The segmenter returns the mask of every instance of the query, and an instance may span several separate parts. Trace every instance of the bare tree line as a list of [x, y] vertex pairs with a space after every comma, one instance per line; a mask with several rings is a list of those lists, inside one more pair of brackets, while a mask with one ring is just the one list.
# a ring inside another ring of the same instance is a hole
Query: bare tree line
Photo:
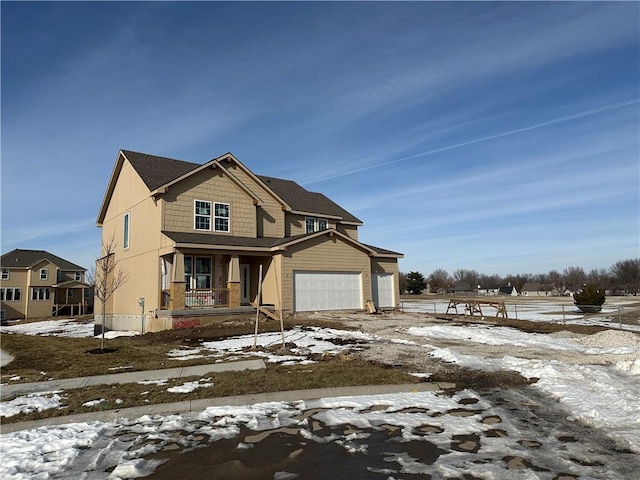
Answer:
[[562, 271], [552, 270], [546, 273], [533, 274], [529, 273], [510, 274], [503, 276], [495, 274], [489, 275], [470, 269], [457, 269], [451, 274], [444, 269], [438, 268], [426, 276], [418, 272], [400, 273], [400, 288], [402, 292], [416, 290], [411, 288], [422, 277], [425, 289], [428, 283], [431, 292], [436, 292], [441, 289], [445, 290], [456, 286], [465, 285], [473, 289], [479, 288], [493, 289], [508, 285], [513, 286], [520, 292], [525, 284], [533, 282], [539, 284], [541, 289], [556, 290], [568, 290], [574, 292], [580, 289], [583, 285], [590, 284], [607, 290], [614, 294], [638, 294], [640, 290], [640, 258], [618, 261], [608, 269], [593, 269], [586, 273], [583, 268], [578, 266], [569, 266]]

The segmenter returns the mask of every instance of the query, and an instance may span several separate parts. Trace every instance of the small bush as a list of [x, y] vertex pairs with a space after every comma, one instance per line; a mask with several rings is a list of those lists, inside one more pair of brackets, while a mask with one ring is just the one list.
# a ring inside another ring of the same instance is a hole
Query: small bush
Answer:
[[585, 285], [581, 290], [573, 295], [575, 305], [576, 305], [579, 310], [585, 313], [596, 313], [601, 311], [602, 306], [605, 302], [605, 293], [604, 289], [596, 287], [595, 285]]

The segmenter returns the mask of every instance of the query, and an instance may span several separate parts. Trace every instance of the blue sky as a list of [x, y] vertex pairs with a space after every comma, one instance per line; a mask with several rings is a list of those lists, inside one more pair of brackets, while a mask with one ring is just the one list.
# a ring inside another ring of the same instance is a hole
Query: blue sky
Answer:
[[357, 3], [78, 2], [2, 3], [2, 81], [1, 252], [17, 248], [45, 249], [87, 268], [100, 251], [100, 231], [94, 224], [118, 152], [121, 148], [202, 163], [229, 151], [256, 173], [295, 180], [309, 190], [323, 192], [364, 221], [359, 240], [406, 254], [399, 264], [402, 271], [473, 269], [485, 274], [542, 273], [579, 265], [587, 271], [640, 255], [640, 3], [593, 2], [542, 3], [486, 2]]

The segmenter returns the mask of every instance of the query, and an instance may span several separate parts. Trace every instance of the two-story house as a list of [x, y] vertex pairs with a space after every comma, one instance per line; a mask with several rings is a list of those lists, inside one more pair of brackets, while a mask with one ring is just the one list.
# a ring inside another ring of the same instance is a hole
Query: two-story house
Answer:
[[85, 281], [86, 269], [43, 250], [16, 249], [1, 256], [0, 263], [1, 269], [0, 290], [2, 319], [10, 320], [15, 319], [49, 317], [64, 314], [81, 314], [89, 312], [93, 304], [93, 291]]
[[360, 220], [322, 194], [308, 191], [293, 181], [256, 175], [230, 153], [200, 164], [123, 150], [118, 155], [96, 223], [102, 229], [103, 244], [115, 238], [117, 264], [128, 276], [127, 284], [115, 291], [107, 305], [106, 327], [112, 329], [141, 329], [152, 331], [174, 328], [189, 318], [191, 325], [220, 307], [236, 311], [252, 304], [260, 291], [261, 303], [286, 313], [323, 310], [363, 309], [369, 299], [379, 308], [395, 308], [399, 302], [398, 261], [402, 254], [361, 243], [358, 238]]

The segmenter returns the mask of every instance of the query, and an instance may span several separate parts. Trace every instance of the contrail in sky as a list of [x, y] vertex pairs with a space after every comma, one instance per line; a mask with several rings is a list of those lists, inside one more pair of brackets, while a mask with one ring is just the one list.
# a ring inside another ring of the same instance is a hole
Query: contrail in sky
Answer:
[[415, 154], [397, 159], [368, 166], [325, 177], [307, 182], [304, 184], [310, 184], [354, 174], [380, 167], [402, 162], [412, 159], [479, 143], [504, 137], [572, 120], [628, 106], [640, 102], [640, 98], [635, 98], [587, 110], [582, 112], [560, 117], [533, 125], [492, 135], [482, 137]]

